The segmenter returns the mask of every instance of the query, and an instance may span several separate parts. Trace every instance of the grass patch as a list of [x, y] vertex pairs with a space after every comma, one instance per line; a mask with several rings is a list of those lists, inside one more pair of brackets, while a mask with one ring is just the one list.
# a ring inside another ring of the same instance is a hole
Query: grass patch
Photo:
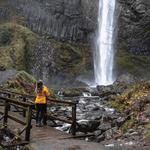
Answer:
[[122, 126], [121, 129], [123, 133], [125, 133], [135, 125], [135, 116], [133, 115], [131, 115], [130, 119], [125, 122]]

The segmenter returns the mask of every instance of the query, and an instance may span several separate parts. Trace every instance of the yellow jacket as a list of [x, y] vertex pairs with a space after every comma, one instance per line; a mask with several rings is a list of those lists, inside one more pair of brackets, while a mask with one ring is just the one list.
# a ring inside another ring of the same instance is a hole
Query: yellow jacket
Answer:
[[36, 94], [35, 103], [40, 104], [46, 104], [47, 102], [47, 96], [51, 95], [50, 94], [48, 87], [44, 86], [43, 85], [43, 89], [41, 93], [38, 93]]

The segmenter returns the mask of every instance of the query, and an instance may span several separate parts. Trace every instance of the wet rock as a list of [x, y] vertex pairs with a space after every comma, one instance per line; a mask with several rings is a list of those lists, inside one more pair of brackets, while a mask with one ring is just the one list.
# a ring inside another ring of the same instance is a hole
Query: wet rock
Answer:
[[100, 136], [96, 137], [96, 141], [95, 139], [96, 142], [100, 142], [104, 140], [105, 140], [105, 134], [101, 134]]
[[8, 80], [9, 79], [14, 76], [17, 72], [15, 69], [8, 69], [10, 70], [6, 70], [0, 71], [0, 77], [1, 81], [0, 79], [0, 84], [3, 84], [7, 82]]
[[129, 129], [127, 133], [124, 134], [124, 137], [128, 137], [127, 138], [131, 136], [135, 136], [139, 134], [138, 132], [133, 129]]
[[64, 97], [73, 97], [82, 96], [83, 91], [84, 92], [88, 92], [86, 88], [64, 88], [63, 91]]
[[105, 138], [108, 140], [112, 138], [113, 133], [112, 129], [110, 129], [106, 131], [105, 134]]
[[101, 135], [102, 133], [102, 131], [101, 130], [98, 130], [94, 131], [94, 134], [96, 137]]
[[113, 95], [117, 94], [116, 93], [113, 89], [113, 86], [112, 85], [108, 86], [98, 86], [100, 85], [97, 86], [98, 94], [101, 98], [102, 96], [104, 100], [104, 96], [107, 100], [108, 96]]
[[77, 131], [84, 132], [85, 133], [90, 132], [94, 132], [98, 127], [100, 123], [101, 122], [95, 121], [91, 121], [85, 120], [87, 121], [82, 120], [84, 121], [80, 120], [82, 121], [78, 122], [77, 127]]
[[[92, 109], [92, 111], [96, 111], [100, 110], [100, 107], [96, 106]], [[104, 109], [103, 108], [103, 110], [104, 110]]]
[[126, 116], [122, 117], [123, 116], [120, 117], [116, 120], [115, 121], [118, 127], [122, 126], [126, 121], [130, 119], [130, 116]]
[[0, 65], [0, 71], [5, 71], [6, 69], [6, 68], [4, 65]]
[[103, 132], [105, 132], [107, 130], [111, 129], [112, 125], [111, 127], [111, 123], [104, 123], [102, 124], [97, 128]]
[[125, 74], [123, 74], [116, 79], [118, 80], [114, 83], [118, 83], [116, 82], [120, 83], [129, 84], [133, 83], [137, 81], [137, 79], [134, 75], [127, 73]]

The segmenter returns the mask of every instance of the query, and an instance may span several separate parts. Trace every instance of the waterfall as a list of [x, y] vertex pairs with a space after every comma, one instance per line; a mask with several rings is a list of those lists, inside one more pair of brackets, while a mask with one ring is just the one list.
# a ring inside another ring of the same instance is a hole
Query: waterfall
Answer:
[[101, 85], [108, 85], [113, 83], [114, 81], [115, 80], [113, 71], [114, 67], [114, 45], [113, 47], [114, 41], [114, 18], [115, 7], [116, 3], [115, 0], [99, 0], [99, 4], [98, 21], [98, 33], [96, 43], [96, 49], [94, 59], [94, 66], [95, 80], [96, 84]]

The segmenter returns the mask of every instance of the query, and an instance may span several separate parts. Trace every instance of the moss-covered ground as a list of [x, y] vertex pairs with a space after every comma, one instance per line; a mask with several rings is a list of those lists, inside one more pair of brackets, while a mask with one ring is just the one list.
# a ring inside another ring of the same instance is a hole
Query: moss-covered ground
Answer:
[[[124, 133], [126, 132], [133, 127], [137, 126], [138, 124], [137, 118], [138, 118], [140, 114], [146, 115], [146, 117], [148, 117], [143, 111], [146, 106], [146, 105], [150, 102], [146, 100], [147, 95], [148, 96], [150, 89], [150, 81], [141, 81], [128, 85], [127, 89], [120, 95], [115, 98], [116, 99], [111, 100], [110, 105], [118, 111], [123, 113], [127, 113], [128, 111], [129, 118], [121, 127], [122, 132]], [[150, 140], [150, 124], [149, 124], [145, 126], [145, 127], [147, 131], [146, 135], [145, 135], [148, 140]]]
[[150, 89], [150, 82], [148, 81], [143, 81], [135, 83], [134, 83], [128, 86], [128, 88], [120, 95], [115, 98], [116, 99], [111, 101], [111, 106], [115, 108], [119, 111], [122, 112], [129, 108], [136, 102], [141, 100], [143, 98], [141, 97], [147, 96], [148, 92]]

